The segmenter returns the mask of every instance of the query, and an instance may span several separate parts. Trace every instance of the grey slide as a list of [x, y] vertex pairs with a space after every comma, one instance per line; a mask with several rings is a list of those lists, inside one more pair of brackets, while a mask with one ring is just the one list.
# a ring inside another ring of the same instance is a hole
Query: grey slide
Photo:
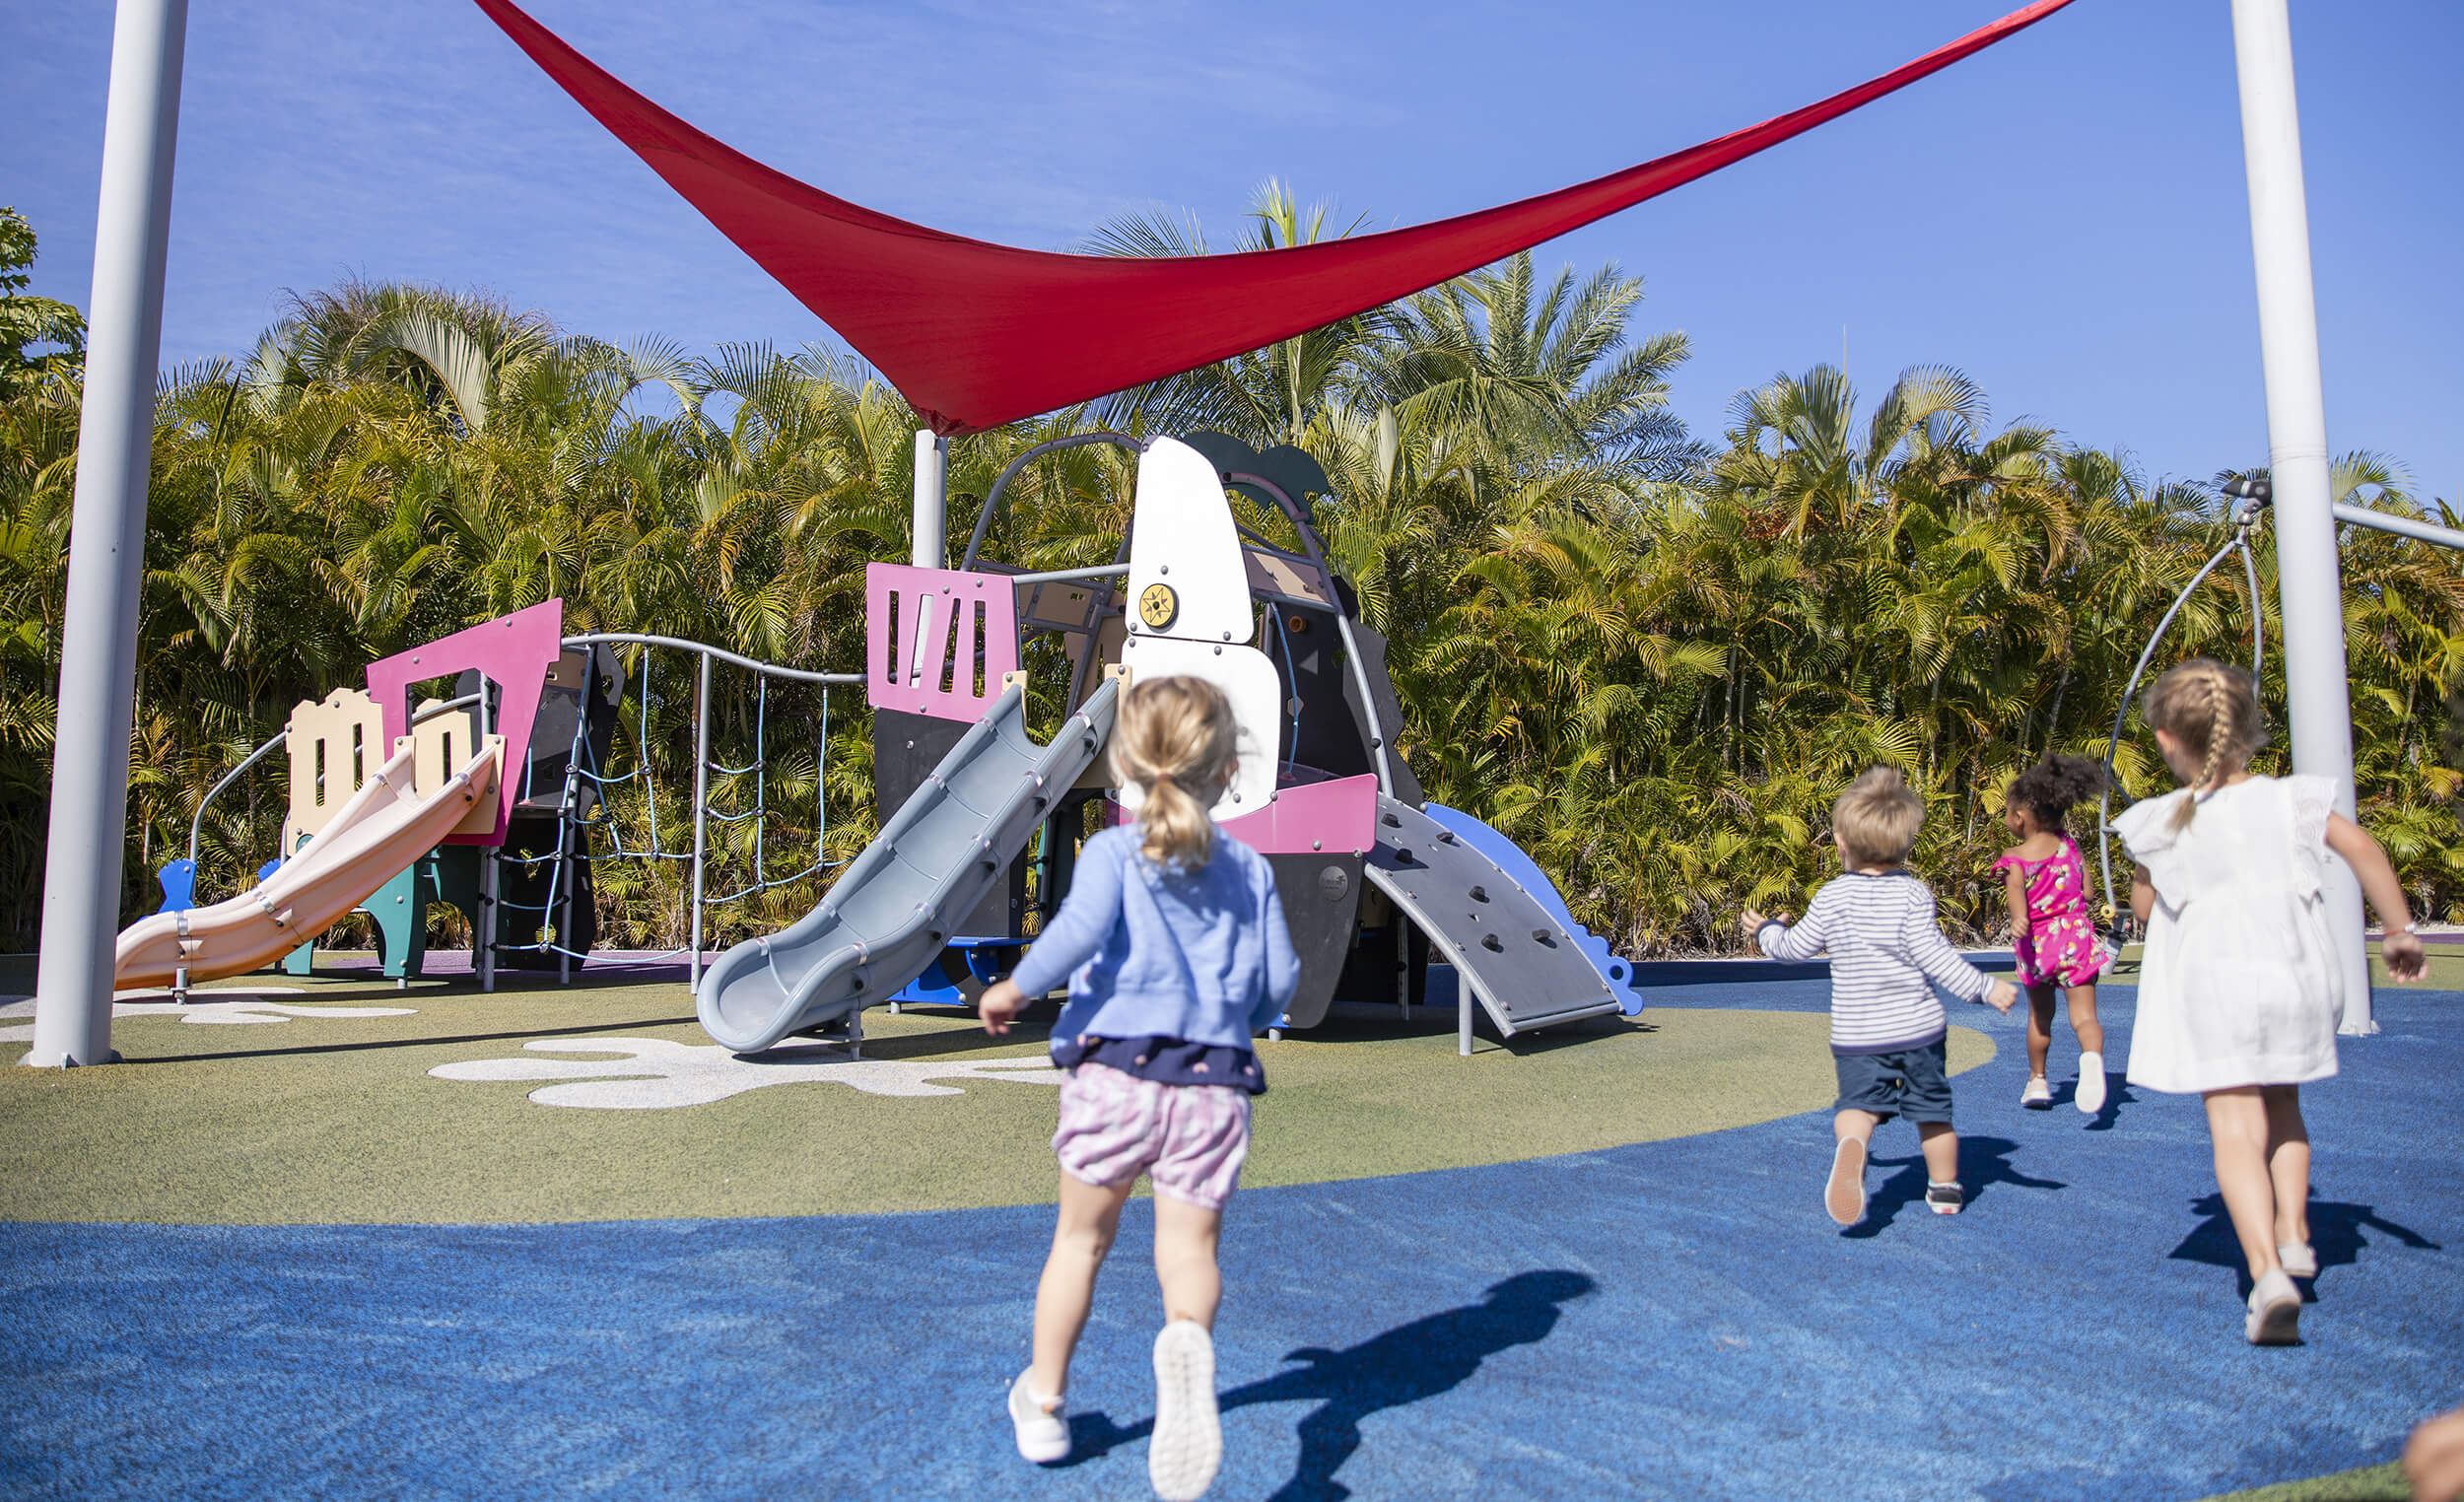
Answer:
[[721, 955], [705, 975], [697, 1000], [698, 1021], [715, 1041], [737, 1054], [762, 1053], [792, 1033], [829, 1023], [891, 997], [925, 969], [942, 949], [952, 923], [974, 910], [1064, 793], [1095, 759], [1113, 727], [1118, 684], [1110, 679], [1098, 686], [1046, 748], [1036, 746], [1025, 731], [1023, 687], [1014, 684], [959, 741], [869, 846], [851, 863], [820, 907], [779, 933], [738, 944]]
[[1380, 797], [1377, 842], [1363, 873], [1431, 938], [1430, 959], [1453, 964], [1504, 1037], [1540, 1026], [1620, 1010], [1620, 1003], [1580, 944], [1551, 912], [1484, 854], [1425, 813], [1393, 798]]

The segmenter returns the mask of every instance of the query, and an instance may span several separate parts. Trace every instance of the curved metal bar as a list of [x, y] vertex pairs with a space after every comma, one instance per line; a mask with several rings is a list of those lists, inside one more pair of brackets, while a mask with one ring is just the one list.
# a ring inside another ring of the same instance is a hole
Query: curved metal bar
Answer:
[[564, 638], [562, 645], [568, 648], [584, 647], [601, 644], [656, 646], [699, 653], [758, 673], [805, 682], [825, 684], [860, 684], [863, 680], [861, 673], [835, 673], [798, 669], [755, 659], [706, 644], [655, 634], [607, 632], [587, 634]]
[[[201, 843], [201, 825], [203, 814], [218, 796], [242, 775], [277, 748], [287, 742], [289, 731], [287, 726], [259, 747], [209, 789], [199, 803], [193, 815], [187, 853], [192, 872], [196, 868]], [[429, 706], [414, 714], [411, 722], [416, 724], [449, 712], [476, 704], [481, 696], [474, 693], [446, 702]]]
[[193, 817], [187, 851], [187, 856], [193, 873], [199, 855], [202, 817], [209, 805], [239, 778], [274, 750], [287, 742], [289, 731], [287, 726], [261, 745], [214, 785], [200, 802]]
[[1270, 479], [1243, 472], [1225, 472], [1224, 481], [1255, 487], [1270, 496], [1295, 526], [1313, 564], [1324, 580], [1366, 719], [1381, 792], [1389, 797], [1394, 795], [1394, 783], [1388, 755], [1391, 736], [1382, 723], [1353, 631], [1316, 532], [1292, 497]]
[[1292, 520], [1310, 559], [1326, 581], [1331, 603], [1336, 605], [1336, 614], [1341, 615], [1339, 597], [1335, 590], [1331, 568], [1326, 561], [1320, 541], [1306, 514], [1280, 486], [1261, 476], [1237, 471], [1223, 473], [1225, 483], [1252, 486], [1268, 494], [1288, 518]]
[[985, 499], [960, 566], [962, 571], [972, 571], [1001, 498], [1015, 475], [1038, 456], [1067, 448], [1106, 443], [1139, 454], [1145, 451], [1148, 443], [1128, 436], [1107, 431], [1096, 433], [1073, 435], [1033, 445], [1005, 467]]
[[2119, 702], [2103, 759], [2104, 781], [2098, 803], [2099, 863], [2106, 904], [2118, 925], [2121, 907], [2115, 902], [2110, 857], [2109, 804], [2116, 779], [2114, 763], [2119, 739], [2140, 680], [2177, 614], [2199, 585], [2235, 547], [2247, 551], [2247, 537], [2254, 518], [2237, 524], [2234, 535], [2222, 545], [2174, 598], [2136, 663]]

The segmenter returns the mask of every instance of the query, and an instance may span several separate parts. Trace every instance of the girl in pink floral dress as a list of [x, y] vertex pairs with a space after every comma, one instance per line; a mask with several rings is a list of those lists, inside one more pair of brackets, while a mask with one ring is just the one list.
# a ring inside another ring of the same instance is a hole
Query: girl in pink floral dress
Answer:
[[2070, 1020], [2082, 1048], [2075, 1102], [2081, 1112], [2095, 1115], [2106, 1102], [2107, 1084], [2102, 1058], [2103, 1033], [2096, 1011], [2094, 980], [2109, 958], [2088, 910], [2086, 867], [2082, 853], [2065, 826], [2072, 806], [2103, 785], [2102, 766], [2085, 758], [2055, 754], [2019, 775], [2006, 793], [2005, 822], [2019, 843], [2001, 856], [1992, 869], [2004, 871], [2020, 982], [2030, 1001], [2027, 1040], [2029, 1077], [2020, 1102], [2029, 1109], [2049, 1109], [2054, 1102], [2046, 1076], [2057, 989], [2067, 997]]

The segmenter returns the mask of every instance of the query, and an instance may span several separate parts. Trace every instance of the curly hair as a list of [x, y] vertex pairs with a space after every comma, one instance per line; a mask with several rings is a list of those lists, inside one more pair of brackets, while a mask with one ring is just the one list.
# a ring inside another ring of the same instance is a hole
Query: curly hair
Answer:
[[2105, 787], [2105, 772], [2101, 764], [2088, 758], [2051, 753], [2044, 760], [2018, 775], [2005, 794], [2007, 802], [2027, 808], [2041, 829], [2058, 830], [2063, 826], [2073, 806]]

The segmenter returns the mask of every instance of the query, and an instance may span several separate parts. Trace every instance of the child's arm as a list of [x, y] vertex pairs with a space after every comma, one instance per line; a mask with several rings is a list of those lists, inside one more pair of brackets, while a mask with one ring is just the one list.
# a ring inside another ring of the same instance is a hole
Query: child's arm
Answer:
[[2404, 930], [2412, 922], [2400, 881], [2382, 848], [2371, 836], [2341, 814], [2330, 814], [2325, 843], [2353, 869], [2385, 930], [2381, 948], [2391, 975], [2399, 981], [2419, 981], [2426, 973], [2426, 955], [2420, 937]]
[[1808, 960], [1821, 953], [1826, 946], [1828, 910], [1818, 893], [1803, 919], [1792, 927], [1781, 919], [1766, 916], [1749, 909], [1741, 916], [1741, 923], [1766, 957], [1789, 962]]
[[2015, 949], [2027, 945], [2030, 939], [2031, 929], [2024, 876], [2018, 868], [2006, 868], [2006, 900], [2012, 922], [2012, 930]]
[[2143, 863], [2134, 865], [2130, 903], [2132, 914], [2143, 929], [2153, 914], [2157, 896], [2147, 866]]
[[1270, 867], [1266, 869], [1263, 889], [1266, 976], [1262, 994], [1254, 1005], [1249, 1021], [1250, 1033], [1255, 1034], [1273, 1025], [1287, 1010], [1300, 979], [1301, 967], [1289, 934], [1287, 922]]
[[1928, 978], [1963, 999], [1988, 1004], [2007, 1015], [2017, 999], [2017, 988], [2008, 981], [1989, 979], [1951, 947], [1939, 928], [1935, 898], [1928, 887], [1922, 904], [1911, 908], [1909, 920], [1902, 936], [1909, 958]]
[[980, 1017], [988, 1034], [1004, 1035], [1015, 1016], [1034, 999], [1050, 993], [1100, 949], [1119, 918], [1122, 904], [1122, 864], [1115, 858], [1084, 859], [1076, 866], [1069, 890], [1057, 916], [1047, 924], [1010, 977], [988, 989], [979, 1002]]

